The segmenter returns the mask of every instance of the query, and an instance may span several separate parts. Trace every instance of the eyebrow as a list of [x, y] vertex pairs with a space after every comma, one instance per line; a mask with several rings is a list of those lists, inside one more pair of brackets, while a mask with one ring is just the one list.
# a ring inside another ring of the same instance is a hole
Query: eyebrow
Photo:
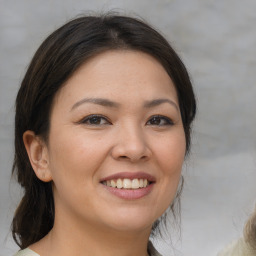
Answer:
[[[85, 103], [90, 103], [107, 107], [112, 107], [116, 108], [120, 106], [120, 104], [116, 102], [111, 101], [107, 99], [101, 98], [85, 98], [77, 102], [71, 107], [71, 111], [78, 107], [79, 106]], [[165, 99], [160, 98], [162, 99], [157, 99], [145, 102], [144, 105], [145, 108], [150, 108], [161, 105], [161, 104], [168, 103], [175, 107], [178, 111], [179, 109], [176, 103], [173, 101], [169, 99]]]
[[90, 103], [99, 105], [107, 107], [113, 107], [117, 108], [120, 104], [109, 100], [108, 99], [100, 98], [85, 98], [77, 102], [72, 106], [71, 111], [81, 105], [85, 103]]
[[157, 99], [150, 101], [146, 101], [146, 103], [144, 105], [145, 108], [149, 108], [153, 107], [158, 106], [164, 103], [168, 103], [175, 107], [178, 111], [179, 109], [176, 103], [173, 101], [169, 99], [166, 99], [162, 98], [164, 99], [160, 98], [162, 99]]

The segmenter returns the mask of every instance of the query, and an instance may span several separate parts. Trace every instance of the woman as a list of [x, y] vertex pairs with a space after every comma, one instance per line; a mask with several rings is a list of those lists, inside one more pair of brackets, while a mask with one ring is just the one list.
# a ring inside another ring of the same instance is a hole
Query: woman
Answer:
[[255, 256], [256, 254], [256, 209], [254, 212], [247, 222], [244, 228], [244, 237], [239, 239], [238, 241], [234, 242], [231, 244], [220, 253], [219, 252], [218, 256]]
[[13, 237], [22, 250], [17, 255], [39, 255], [43, 256], [60, 255], [119, 255], [159, 255], [148, 240], [157, 225], [159, 219], [170, 205], [174, 210], [173, 204], [181, 178], [181, 170], [185, 155], [189, 153], [190, 139], [190, 128], [196, 112], [196, 103], [191, 83], [185, 67], [175, 52], [161, 35], [142, 21], [133, 18], [112, 15], [82, 17], [69, 22], [51, 34], [42, 44], [33, 58], [22, 83], [16, 99], [15, 138], [15, 159], [12, 171], [17, 174], [18, 181], [24, 189], [24, 196], [15, 213], [12, 226]]

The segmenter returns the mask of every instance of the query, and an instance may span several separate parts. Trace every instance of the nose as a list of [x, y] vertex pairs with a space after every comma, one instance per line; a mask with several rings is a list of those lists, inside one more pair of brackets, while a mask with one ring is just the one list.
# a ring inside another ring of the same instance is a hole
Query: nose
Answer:
[[127, 125], [127, 126], [120, 128], [119, 129], [115, 137], [116, 138], [116, 142], [112, 150], [112, 155], [114, 159], [119, 160], [128, 160], [132, 162], [136, 162], [140, 161], [147, 160], [151, 157], [152, 153], [147, 143], [145, 132], [143, 132], [143, 128], [136, 127], [135, 125]]

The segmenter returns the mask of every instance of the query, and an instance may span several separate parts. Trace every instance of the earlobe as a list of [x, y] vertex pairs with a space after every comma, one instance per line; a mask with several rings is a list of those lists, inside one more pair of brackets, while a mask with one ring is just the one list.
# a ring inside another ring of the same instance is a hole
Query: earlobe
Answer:
[[52, 180], [52, 177], [51, 172], [49, 167], [49, 163], [48, 150], [46, 145], [44, 141], [38, 136], [36, 136], [34, 132], [27, 130], [23, 135], [23, 140], [30, 162], [32, 167], [37, 177], [41, 180], [45, 182], [48, 182]]

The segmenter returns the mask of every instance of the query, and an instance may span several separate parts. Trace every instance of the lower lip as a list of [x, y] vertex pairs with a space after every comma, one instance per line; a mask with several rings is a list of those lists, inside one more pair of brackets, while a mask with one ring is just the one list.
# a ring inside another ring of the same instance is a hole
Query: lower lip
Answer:
[[120, 198], [128, 200], [132, 200], [139, 199], [146, 196], [152, 191], [154, 183], [151, 183], [151, 184], [144, 188], [136, 189], [120, 189], [111, 187], [104, 185], [103, 185], [105, 189], [106, 189], [111, 193]]

